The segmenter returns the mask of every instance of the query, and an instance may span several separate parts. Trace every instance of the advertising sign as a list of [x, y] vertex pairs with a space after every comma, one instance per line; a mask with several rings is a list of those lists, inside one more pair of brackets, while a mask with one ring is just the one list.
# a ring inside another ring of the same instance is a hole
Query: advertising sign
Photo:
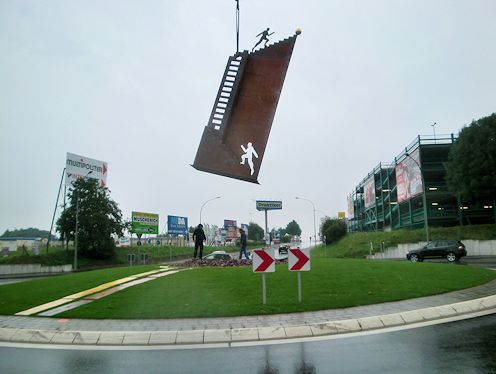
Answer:
[[406, 157], [403, 161], [397, 164], [395, 170], [396, 174], [397, 196], [398, 203], [404, 202], [411, 198], [423, 193], [422, 177], [421, 175], [419, 150], [418, 148], [410, 154], [410, 157]]
[[169, 235], [187, 235], [188, 233], [188, 218], [186, 217], [174, 216], [168, 215], [167, 218], [167, 230]]
[[224, 220], [224, 227], [226, 231], [226, 240], [229, 241], [235, 241], [237, 238], [237, 222], [234, 220]]
[[257, 200], [256, 203], [256, 208], [258, 211], [271, 210], [278, 210], [282, 209], [282, 201], [267, 201]]
[[101, 187], [105, 187], [106, 185], [108, 167], [106, 162], [70, 153], [67, 153], [65, 177], [65, 184], [69, 185], [76, 180], [80, 178], [87, 177], [92, 179], [96, 179]]
[[349, 195], [351, 196], [348, 196], [348, 217], [350, 218], [354, 218], [355, 216], [355, 207], [353, 199], [353, 196]]
[[158, 214], [138, 212], [132, 212], [131, 232], [137, 234], [145, 234], [143, 233], [152, 234], [158, 234], [159, 222], [159, 216]]
[[376, 200], [375, 189], [375, 184], [374, 177], [373, 175], [365, 182], [364, 187], [364, 202], [365, 208], [367, 208], [375, 204]]

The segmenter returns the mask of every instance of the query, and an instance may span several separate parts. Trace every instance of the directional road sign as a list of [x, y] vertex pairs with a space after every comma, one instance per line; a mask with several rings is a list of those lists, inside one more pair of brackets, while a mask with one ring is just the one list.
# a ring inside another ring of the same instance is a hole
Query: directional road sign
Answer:
[[291, 249], [290, 247], [288, 254], [288, 267], [290, 271], [310, 271], [310, 248], [302, 249], [297, 248]]
[[253, 267], [253, 272], [258, 273], [275, 272], [275, 255], [273, 249], [256, 249], [252, 251]]

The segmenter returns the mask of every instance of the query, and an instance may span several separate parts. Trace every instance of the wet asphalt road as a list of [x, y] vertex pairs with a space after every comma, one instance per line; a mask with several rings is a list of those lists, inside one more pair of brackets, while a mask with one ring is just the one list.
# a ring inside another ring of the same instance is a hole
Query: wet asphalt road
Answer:
[[119, 350], [67, 350], [20, 348], [0, 348], [0, 372], [4, 374], [17, 373], [202, 373], [407, 373], [496, 373], [496, 315], [462, 321], [394, 332], [314, 342], [229, 348], [127, 351]]

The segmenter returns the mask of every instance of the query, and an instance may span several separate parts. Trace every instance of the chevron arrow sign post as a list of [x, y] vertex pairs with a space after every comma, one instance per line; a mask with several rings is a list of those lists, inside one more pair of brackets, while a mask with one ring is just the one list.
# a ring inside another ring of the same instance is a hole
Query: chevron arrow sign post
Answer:
[[298, 302], [302, 303], [301, 302], [302, 298], [301, 275], [301, 271], [310, 271], [310, 248], [303, 249], [295, 248], [293, 249], [289, 249], [288, 254], [288, 267], [289, 271], [297, 271], [298, 283]]
[[310, 271], [310, 252], [309, 248], [303, 249], [295, 248], [297, 249], [289, 249], [288, 256], [288, 265], [289, 271]]
[[256, 249], [252, 251], [252, 256], [253, 272], [258, 273], [262, 273], [262, 282], [263, 304], [266, 304], [266, 285], [265, 272], [275, 272], [275, 255], [273, 249]]

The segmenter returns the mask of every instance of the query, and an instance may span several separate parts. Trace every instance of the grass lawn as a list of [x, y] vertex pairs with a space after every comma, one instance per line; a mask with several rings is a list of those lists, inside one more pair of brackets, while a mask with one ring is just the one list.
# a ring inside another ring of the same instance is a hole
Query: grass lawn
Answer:
[[[349, 259], [314, 258], [312, 262], [312, 271], [302, 273], [302, 288], [303, 300], [300, 305], [297, 301], [297, 274], [287, 270], [287, 265], [278, 265], [276, 272], [267, 274], [267, 305], [262, 304], [261, 274], [254, 274], [251, 267], [209, 268], [195, 268], [132, 287], [62, 314], [56, 317], [84, 318], [150, 319], [157, 318], [214, 317], [228, 316], [269, 314], [341, 308], [413, 298], [456, 290], [482, 284], [496, 278], [496, 272], [480, 268], [453, 264], [418, 263], [387, 261], [373, 261]], [[8, 314], [25, 308], [6, 308], [11, 303], [19, 303], [22, 298], [11, 300], [12, 292], [6, 298], [3, 285], [0, 289], [2, 304], [0, 314]], [[45, 284], [36, 288], [43, 294]], [[65, 284], [64, 278], [60, 277], [60, 281]], [[31, 290], [26, 284], [24, 290]]]
[[158, 265], [145, 265], [147, 266], [124, 267], [62, 275], [10, 284], [0, 286], [0, 314], [5, 315], [14, 314], [20, 311], [52, 301], [99, 285], [131, 275], [157, 269]]

